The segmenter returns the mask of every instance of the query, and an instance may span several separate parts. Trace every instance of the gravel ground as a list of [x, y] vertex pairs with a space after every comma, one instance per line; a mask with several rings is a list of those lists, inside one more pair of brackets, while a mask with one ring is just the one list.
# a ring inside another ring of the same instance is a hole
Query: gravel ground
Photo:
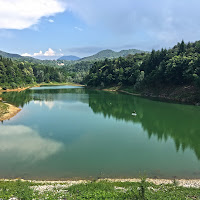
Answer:
[[78, 181], [32, 181], [32, 182], [44, 184], [45, 185], [34, 186], [30, 187], [33, 188], [35, 191], [39, 191], [41, 193], [51, 191], [62, 192], [62, 191], [67, 189], [69, 187], [73, 185], [75, 185], [83, 183], [87, 183], [89, 181], [80, 180]]
[[[88, 183], [92, 181], [86, 180], [79, 180], [75, 181], [71, 180], [61, 181], [45, 181], [27, 180], [23, 180], [22, 178], [22, 181], [30, 181], [30, 182], [43, 184], [44, 185], [37, 186], [33, 186], [34, 190], [37, 190], [42, 192], [45, 191], [51, 191], [57, 189], [65, 189], [73, 185], [75, 185], [83, 183]], [[175, 181], [178, 186], [189, 187], [196, 188], [200, 188], [200, 179], [158, 179], [153, 179], [147, 178], [146, 180], [147, 182], [151, 182], [157, 185], [166, 184], [173, 184], [174, 182]], [[141, 180], [142, 179], [138, 179], [134, 178], [136, 179], [98, 179], [98, 181], [102, 181], [119, 182], [140, 182]], [[15, 179], [11, 180], [5, 179], [0, 179], [0, 181], [16, 181]]]
[[[147, 182], [151, 182], [157, 185], [164, 184], [173, 184], [175, 180], [177, 182], [175, 183], [179, 186], [187, 187], [200, 188], [200, 179], [174, 179], [176, 180], [172, 179], [151, 179], [147, 178], [146, 180]], [[105, 180], [113, 182], [139, 182], [142, 180], [140, 179], [103, 179], [101, 180]]]

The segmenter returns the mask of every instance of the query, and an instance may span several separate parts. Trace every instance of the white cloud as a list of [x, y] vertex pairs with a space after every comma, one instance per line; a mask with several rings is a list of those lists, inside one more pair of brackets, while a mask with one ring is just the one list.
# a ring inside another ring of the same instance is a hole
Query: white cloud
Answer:
[[52, 19], [47, 20], [51, 23], [53, 23], [55, 21]]
[[83, 29], [79, 27], [74, 27], [75, 29], [79, 31], [83, 31]]
[[25, 53], [20, 56], [26, 56], [31, 57], [32, 55], [28, 53]]
[[33, 56], [43, 56], [43, 52], [40, 50], [38, 53], [34, 53]]
[[32, 55], [28, 53], [24, 53], [20, 55], [23, 56], [31, 56], [29, 57], [33, 56], [32, 57], [47, 56], [47, 57], [50, 56], [55, 56], [56, 54], [56, 53], [53, 49], [49, 48], [48, 50], [43, 53], [41, 50], [38, 52], [32, 54]]
[[57, 13], [63, 12], [66, 10], [67, 6], [66, 2], [63, 0], [14, 0], [0, 0], [0, 28], [5, 29], [19, 29], [19, 30], [31, 27], [32, 25], [37, 24], [42, 17], [46, 17], [55, 15]]
[[55, 56], [55, 51], [53, 51], [50, 47], [44, 54], [44, 56]]

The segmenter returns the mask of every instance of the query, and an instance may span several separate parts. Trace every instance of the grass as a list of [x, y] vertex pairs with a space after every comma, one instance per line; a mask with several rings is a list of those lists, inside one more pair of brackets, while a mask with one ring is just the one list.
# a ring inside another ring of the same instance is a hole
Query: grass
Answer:
[[14, 197], [20, 199], [33, 199], [34, 197], [34, 191], [29, 187], [32, 186], [32, 183], [27, 182], [15, 181], [0, 181], [0, 199], [9, 199]]
[[8, 113], [8, 105], [4, 104], [5, 103], [0, 102], [0, 117], [7, 113]]
[[[180, 187], [174, 184], [166, 185], [154, 185], [156, 184], [146, 182], [144, 178], [142, 181], [137, 183], [135, 182], [117, 182], [97, 181], [84, 183], [68, 187], [67, 184], [55, 184], [48, 185], [50, 189], [41, 190], [44, 184], [40, 184], [31, 182], [14, 181], [0, 181], [0, 199], [10, 199], [14, 197], [18, 199], [24, 200], [35, 199], [75, 199], [117, 199], [146, 200], [155, 200], [153, 199], [162, 200], [169, 200], [196, 199], [200, 199], [200, 190], [193, 188], [188, 188]], [[40, 190], [36, 190], [39, 188]]]

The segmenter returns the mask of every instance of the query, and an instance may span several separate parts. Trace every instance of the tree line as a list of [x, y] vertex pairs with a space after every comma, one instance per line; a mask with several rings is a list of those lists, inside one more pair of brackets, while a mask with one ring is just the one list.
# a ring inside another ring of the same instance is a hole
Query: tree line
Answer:
[[52, 82], [65, 82], [67, 78], [68, 74], [66, 71], [61, 68], [52, 67], [39, 64], [36, 64], [25, 61], [23, 62], [16, 61], [9, 58], [5, 58], [1, 56], [0, 57], [0, 86], [6, 89], [7, 88], [11, 88], [22, 87], [27, 84], [38, 83], [47, 82], [45, 83]]
[[127, 57], [121, 57], [114, 59], [106, 59], [102, 61], [95, 62], [89, 72], [84, 81], [88, 86], [99, 87], [105, 87], [113, 85], [117, 85], [132, 86], [136, 89], [141, 89], [145, 87], [153, 87], [169, 85], [180, 85], [193, 85], [199, 87], [200, 85], [200, 40], [193, 43], [186, 43], [183, 41], [170, 49], [163, 49], [156, 51], [154, 50], [150, 53], [144, 53], [132, 55], [128, 55]]

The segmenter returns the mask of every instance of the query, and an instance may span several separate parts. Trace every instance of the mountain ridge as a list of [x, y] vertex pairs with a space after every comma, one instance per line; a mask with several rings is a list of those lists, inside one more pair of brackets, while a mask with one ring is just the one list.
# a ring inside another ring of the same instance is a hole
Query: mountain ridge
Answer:
[[8, 53], [0, 50], [0, 56], [7, 58], [22, 58], [22, 56], [18, 54]]
[[124, 57], [130, 54], [135, 55], [133, 54], [140, 53], [144, 53], [147, 51], [144, 51], [136, 49], [122, 50], [118, 52], [116, 51], [114, 51], [110, 49], [105, 49], [107, 50], [103, 50], [91, 56], [85, 57], [79, 60], [82, 61], [98, 60], [102, 60], [108, 58], [110, 59], [120, 57]]
[[7, 58], [13, 59], [16, 60], [17, 59], [21, 61], [26, 61], [30, 62], [37, 63], [40, 61], [39, 59], [27, 56], [22, 56], [18, 54], [12, 53], [10, 53], [3, 51], [0, 50], [0, 56]]
[[72, 55], [67, 55], [69, 56], [63, 56], [57, 59], [58, 60], [63, 60], [72, 61], [76, 61], [82, 58]]
[[[87, 61], [94, 61], [103, 60], [107, 58], [109, 59], [121, 57], [125, 57], [130, 54], [135, 55], [133, 54], [140, 53], [144, 53], [147, 51], [144, 51], [136, 49], [122, 50], [118, 52], [110, 49], [105, 49], [107, 50], [103, 50], [93, 55], [87, 57], [81, 58], [78, 57], [73, 55], [65, 56], [63, 56], [57, 59], [57, 61], [65, 60], [66, 61]], [[36, 58], [32, 57], [22, 56], [18, 54], [10, 53], [5, 52], [0, 50], [0, 56], [7, 58], [10, 58], [15, 60], [17, 59], [22, 61], [26, 61], [30, 62], [37, 63], [51, 62], [51, 60], [43, 60]]]

